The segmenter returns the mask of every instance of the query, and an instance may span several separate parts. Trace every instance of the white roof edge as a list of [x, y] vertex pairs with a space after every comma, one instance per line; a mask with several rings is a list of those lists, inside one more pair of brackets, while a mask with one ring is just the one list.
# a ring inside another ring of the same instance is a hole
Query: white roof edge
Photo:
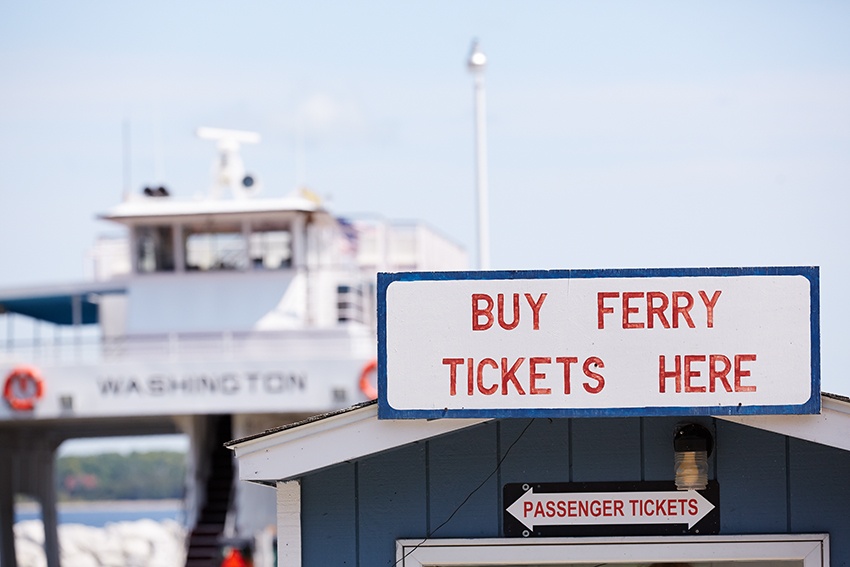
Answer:
[[370, 404], [282, 430], [232, 443], [227, 446], [234, 451], [239, 465], [239, 480], [270, 483], [293, 478], [344, 462], [374, 454], [484, 423], [490, 419], [387, 420], [378, 420], [377, 415], [377, 404]]
[[[234, 451], [239, 465], [240, 480], [272, 484], [278, 481], [295, 478], [331, 466], [481, 424], [490, 419], [381, 420], [377, 419], [377, 404], [370, 404], [276, 431], [232, 442], [227, 446]], [[850, 451], [850, 402], [823, 395], [821, 415], [784, 415], [716, 416], [716, 418], [841, 449]]]
[[741, 416], [716, 416], [720, 419], [797, 438], [840, 449], [850, 451], [850, 402], [827, 395], [821, 395], [822, 409], [820, 414], [810, 415], [763, 415]]
[[74, 282], [54, 284], [38, 284], [27, 286], [0, 289], [0, 301], [4, 300], [9, 301], [19, 299], [28, 299], [44, 297], [114, 293], [122, 293], [126, 291], [127, 283], [125, 278], [118, 277], [113, 279], [102, 281], [96, 281]]
[[193, 200], [152, 197], [127, 201], [121, 203], [105, 213], [98, 215], [99, 219], [119, 222], [160, 217], [179, 217], [204, 216], [212, 214], [250, 214], [276, 212], [330, 213], [319, 204], [306, 198], [290, 196], [258, 199], [222, 199], [218, 200], [204, 199]]

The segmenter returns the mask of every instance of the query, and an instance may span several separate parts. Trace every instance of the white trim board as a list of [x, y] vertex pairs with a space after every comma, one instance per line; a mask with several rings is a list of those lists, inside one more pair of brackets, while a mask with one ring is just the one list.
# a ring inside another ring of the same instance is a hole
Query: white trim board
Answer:
[[290, 479], [337, 464], [381, 452], [483, 423], [489, 420], [481, 419], [405, 420], [398, 421], [378, 420], [376, 403], [313, 421], [308, 421], [293, 427], [228, 445], [234, 451], [239, 464], [239, 479], [273, 485], [278, 481]]
[[845, 450], [850, 451], [850, 403], [826, 396], [822, 396], [822, 409], [820, 414], [810, 415], [763, 415], [741, 416], [716, 416], [720, 419], [801, 439]]
[[798, 561], [804, 567], [829, 567], [829, 536], [825, 534], [785, 535], [760, 535], [691, 536], [592, 538], [468, 539], [398, 540], [396, 544], [396, 565], [403, 567], [454, 567], [471, 566], [480, 567], [504, 565], [514, 567], [525, 565], [532, 567], [550, 565], [554, 567], [583, 563], [594, 564], [628, 562], [695, 562], [699, 561], [722, 562], [757, 561], [761, 562]]
[[302, 558], [301, 535], [301, 497], [300, 484], [298, 480], [277, 483], [277, 523], [278, 543], [277, 547], [278, 563], [290, 567], [301, 567]]

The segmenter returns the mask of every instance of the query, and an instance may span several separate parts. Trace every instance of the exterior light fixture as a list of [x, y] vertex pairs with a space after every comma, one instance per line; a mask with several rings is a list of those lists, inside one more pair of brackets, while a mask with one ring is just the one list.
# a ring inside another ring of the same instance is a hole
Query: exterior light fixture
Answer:
[[708, 483], [708, 456], [712, 453], [714, 441], [708, 429], [698, 424], [692, 423], [678, 425], [675, 429], [673, 443], [675, 454], [675, 482], [678, 490], [702, 490], [706, 488]]

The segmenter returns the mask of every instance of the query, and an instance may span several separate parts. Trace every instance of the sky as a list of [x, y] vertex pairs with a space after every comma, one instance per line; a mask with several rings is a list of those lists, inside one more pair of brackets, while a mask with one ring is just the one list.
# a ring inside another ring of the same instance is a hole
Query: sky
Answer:
[[475, 253], [474, 145], [472, 80], [464, 64], [474, 37], [488, 57], [486, 81], [492, 268], [529, 269], [815, 265], [821, 269], [821, 354], [823, 390], [850, 395], [848, 338], [850, 262], [850, 3], [822, 1], [673, 2], [563, 1], [294, 2], [280, 1], [0, 1], [0, 207], [0, 287], [83, 280], [90, 274], [88, 253], [95, 236], [118, 230], [95, 218], [121, 200], [128, 170], [131, 192], [149, 184], [166, 184], [177, 197], [193, 197], [209, 187], [214, 144], [194, 137], [196, 127], [209, 126], [259, 131], [264, 142], [243, 148], [246, 167], [261, 179], [265, 196], [282, 196], [304, 182], [339, 215], [378, 214], [390, 219], [421, 220]]

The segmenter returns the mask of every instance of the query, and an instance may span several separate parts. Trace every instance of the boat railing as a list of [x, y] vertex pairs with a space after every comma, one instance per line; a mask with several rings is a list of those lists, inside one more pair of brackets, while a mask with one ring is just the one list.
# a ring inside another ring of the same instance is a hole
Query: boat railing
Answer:
[[78, 364], [96, 360], [95, 351], [99, 351], [99, 345], [90, 338], [86, 338], [75, 341], [58, 343], [53, 341], [36, 341], [19, 339], [5, 342], [0, 361], [7, 361], [11, 363], [28, 363], [58, 365], [73, 363]]
[[33, 364], [53, 366], [99, 364], [113, 362], [156, 360], [172, 362], [217, 361], [254, 359], [261, 360], [290, 359], [368, 357], [374, 355], [375, 341], [373, 331], [365, 326], [348, 323], [335, 328], [230, 332], [179, 332], [108, 337], [90, 335], [63, 337], [49, 340], [33, 338], [8, 340], [0, 344], [0, 362]]
[[350, 325], [346, 328], [285, 331], [208, 332], [195, 332], [140, 335], [131, 335], [103, 341], [103, 358], [146, 358], [150, 356], [166, 356], [171, 360], [189, 361], [202, 357], [206, 360], [213, 358], [217, 360], [263, 358], [280, 358], [347, 357], [359, 354], [363, 348], [362, 343], [370, 344], [373, 351], [375, 339], [370, 330]]

